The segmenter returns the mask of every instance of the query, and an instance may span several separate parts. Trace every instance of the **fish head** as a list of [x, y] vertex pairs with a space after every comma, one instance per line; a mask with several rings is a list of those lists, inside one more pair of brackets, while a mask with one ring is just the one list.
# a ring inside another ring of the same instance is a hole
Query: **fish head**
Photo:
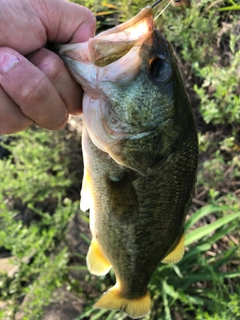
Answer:
[[139, 14], [128, 21], [116, 27], [102, 33], [84, 43], [68, 45], [63, 45], [60, 51], [61, 56], [76, 81], [80, 83], [84, 90], [83, 106], [84, 124], [92, 141], [98, 148], [107, 153], [120, 165], [137, 171], [144, 175], [149, 174], [160, 167], [166, 160], [178, 147], [183, 134], [182, 126], [186, 127], [186, 122], [191, 108], [182, 82], [170, 44], [160, 33], [155, 26], [153, 19], [153, 10], [149, 7], [145, 7]]

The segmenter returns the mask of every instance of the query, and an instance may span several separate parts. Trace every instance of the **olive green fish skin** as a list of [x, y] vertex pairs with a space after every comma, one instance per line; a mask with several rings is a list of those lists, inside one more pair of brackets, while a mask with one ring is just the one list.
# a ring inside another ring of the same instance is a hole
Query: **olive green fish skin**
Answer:
[[[103, 117], [104, 125], [110, 133], [114, 131], [127, 133], [121, 139], [111, 146], [109, 154], [99, 149], [91, 140], [91, 131], [86, 120], [83, 135], [83, 146], [84, 164], [91, 179], [93, 201], [90, 208], [90, 223], [93, 237], [99, 245], [103, 254], [113, 267], [123, 297], [131, 299], [139, 298], [145, 295], [148, 283], [155, 268], [176, 246], [184, 232], [184, 222], [191, 202], [196, 176], [198, 153], [198, 142], [195, 122], [189, 101], [170, 46], [157, 30], [154, 30], [142, 45], [140, 52], [142, 59], [142, 64], [138, 73], [129, 82], [127, 76], [117, 83], [106, 81], [99, 83], [98, 87], [107, 106], [103, 111]], [[155, 66], [151, 70], [151, 60], [162, 56]], [[171, 74], [164, 79], [160, 77], [168, 74], [168, 66]], [[76, 68], [71, 61], [71, 68]], [[86, 106], [87, 113], [91, 106]]]
[[[153, 272], [157, 265], [171, 250], [176, 244], [182, 235], [185, 218], [191, 201], [192, 191], [195, 182], [196, 160], [197, 149], [196, 144], [196, 136], [194, 131], [179, 148], [176, 152], [169, 157], [158, 172], [147, 177], [132, 172], [118, 165], [105, 153], [95, 147], [89, 137], [85, 137], [85, 147], [91, 155], [86, 160], [91, 170], [92, 184], [102, 186], [94, 191], [94, 197], [95, 201], [94, 206], [95, 233], [93, 237], [98, 241], [103, 253], [112, 264], [116, 277], [121, 284], [121, 293], [126, 298], [140, 298], [147, 292], [147, 285]], [[127, 177], [131, 182], [136, 192], [139, 206], [139, 215], [137, 221], [130, 223], [120, 219], [117, 214], [112, 212], [110, 201], [111, 192], [108, 181], [110, 175], [117, 177], [126, 172]]]
[[[83, 147], [85, 155], [85, 164], [90, 172], [92, 183], [94, 187], [94, 203], [91, 209], [91, 216], [94, 215], [94, 231], [93, 236], [97, 241], [102, 251], [113, 267], [117, 279], [121, 286], [121, 293], [126, 299], [141, 298], [147, 292], [147, 285], [155, 268], [164, 257], [172, 251], [180, 239], [184, 231], [184, 222], [191, 202], [196, 176], [198, 153], [198, 143], [195, 122], [187, 95], [173, 55], [170, 47], [161, 36], [160, 41], [165, 47], [165, 56], [167, 51], [168, 62], [172, 65], [172, 74], [171, 79], [167, 85], [157, 84], [151, 82], [146, 72], [147, 65], [143, 66], [138, 78], [129, 86], [120, 86], [118, 92], [110, 91], [109, 98], [109, 103], [121, 120], [124, 121], [123, 112], [129, 113], [136, 130], [142, 127], [152, 129], [149, 134], [141, 139], [124, 140], [120, 142], [122, 152], [119, 156], [123, 162], [127, 163], [128, 168], [117, 163], [94, 145], [89, 137], [86, 128], [83, 139]], [[144, 44], [143, 51], [150, 47], [154, 56], [159, 49], [159, 32], [156, 33], [157, 41], [150, 44]], [[137, 202], [139, 211], [136, 219], [128, 197], [128, 193]], [[111, 203], [113, 184], [115, 184], [119, 201], [116, 203]], [[124, 92], [117, 102], [117, 96], [119, 92]], [[126, 103], [128, 94], [131, 98], [130, 103]], [[130, 90], [135, 92], [133, 101]], [[132, 104], [135, 114], [129, 110]], [[147, 108], [150, 110], [147, 117], [145, 113]], [[155, 110], [151, 110], [154, 106]], [[135, 166], [135, 170], [131, 169]]]

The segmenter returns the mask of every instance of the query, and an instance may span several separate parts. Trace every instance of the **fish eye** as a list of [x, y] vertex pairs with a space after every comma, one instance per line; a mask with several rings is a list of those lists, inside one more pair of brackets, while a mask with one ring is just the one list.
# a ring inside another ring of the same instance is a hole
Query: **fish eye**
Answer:
[[151, 77], [155, 80], [159, 82], [165, 82], [170, 78], [171, 74], [171, 67], [160, 55], [149, 60], [148, 65], [149, 73]]

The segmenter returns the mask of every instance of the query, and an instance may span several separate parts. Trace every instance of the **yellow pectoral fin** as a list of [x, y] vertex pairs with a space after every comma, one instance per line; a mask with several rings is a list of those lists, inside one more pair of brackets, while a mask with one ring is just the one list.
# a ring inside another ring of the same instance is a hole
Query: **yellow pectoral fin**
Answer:
[[89, 272], [93, 274], [98, 276], [102, 276], [107, 274], [111, 268], [111, 264], [109, 262], [104, 256], [97, 242], [93, 239], [89, 248], [89, 250], [87, 256], [87, 266], [89, 270]]
[[184, 241], [185, 239], [184, 234], [183, 234], [178, 243], [172, 252], [165, 257], [162, 261], [164, 263], [176, 263], [182, 259], [184, 252]]
[[82, 183], [81, 198], [80, 204], [80, 208], [82, 211], [86, 211], [90, 208], [92, 201], [92, 190], [90, 174], [86, 168], [84, 168], [84, 174]]
[[147, 292], [145, 296], [135, 299], [128, 299], [121, 296], [121, 291], [120, 293], [118, 289], [116, 284], [114, 287], [110, 289], [100, 297], [100, 299], [95, 303], [94, 308], [113, 310], [119, 310], [123, 311], [128, 314], [131, 318], [139, 318], [144, 316], [147, 315], [150, 311], [151, 304], [151, 300], [149, 292]]

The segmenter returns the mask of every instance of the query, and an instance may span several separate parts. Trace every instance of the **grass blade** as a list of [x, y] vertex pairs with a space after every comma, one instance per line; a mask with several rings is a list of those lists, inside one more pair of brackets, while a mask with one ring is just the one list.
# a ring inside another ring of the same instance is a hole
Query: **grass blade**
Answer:
[[116, 313], [117, 312], [119, 311], [114, 310], [113, 311], [112, 310], [106, 319], [107, 320], [112, 320], [113, 317]]
[[235, 225], [231, 225], [229, 226], [224, 226], [213, 234], [212, 236], [208, 238], [207, 243], [212, 246], [215, 243], [222, 238], [222, 237], [228, 235], [226, 234], [230, 234], [239, 226]]
[[98, 313], [91, 317], [91, 320], [97, 320], [98, 319], [103, 315], [108, 312], [109, 312], [109, 310], [103, 309], [98, 312]]
[[91, 241], [85, 234], [81, 233], [80, 236], [86, 243], [90, 245]]
[[73, 320], [80, 320], [86, 318], [84, 317], [88, 317], [92, 315], [92, 313], [95, 311], [91, 306], [90, 309], [85, 312], [79, 317]]
[[194, 213], [185, 224], [185, 229], [186, 231], [191, 227], [198, 221], [205, 216], [210, 214], [218, 212], [223, 211], [224, 208], [219, 206], [213, 205], [208, 205], [206, 206], [205, 206]]
[[226, 224], [236, 219], [240, 216], [240, 213], [235, 213], [237, 214], [234, 214], [221, 218], [209, 225], [204, 226], [194, 230], [190, 233], [186, 235], [185, 242], [185, 246], [188, 246], [194, 242], [213, 232], [217, 229]]
[[68, 268], [69, 270], [84, 271], [88, 271], [88, 270], [87, 266], [69, 266]]
[[181, 270], [184, 270], [184, 268], [188, 269], [189, 260], [193, 260], [192, 259], [196, 260], [196, 257], [204, 252], [208, 251], [211, 247], [212, 246], [208, 243], [204, 243], [204, 244], [197, 246], [194, 248], [190, 248], [192, 249], [185, 253], [182, 259], [178, 264], [180, 267], [181, 265]]
[[217, 260], [217, 261], [212, 263], [212, 267], [216, 270], [220, 268], [222, 265], [226, 264], [231, 261], [231, 259], [235, 253], [239, 248], [239, 246], [235, 246], [237, 247], [234, 247], [225, 252], [224, 253], [223, 257]]

